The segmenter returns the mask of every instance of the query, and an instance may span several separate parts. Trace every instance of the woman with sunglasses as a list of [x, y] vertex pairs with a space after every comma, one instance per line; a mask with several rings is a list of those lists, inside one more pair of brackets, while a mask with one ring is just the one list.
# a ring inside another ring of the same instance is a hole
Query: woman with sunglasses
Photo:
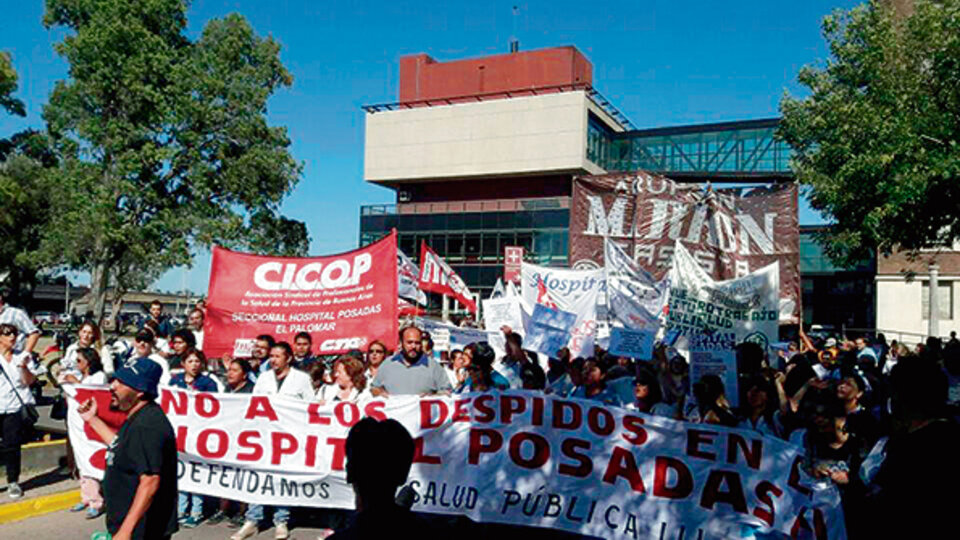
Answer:
[[2, 444], [0, 444], [0, 455], [6, 466], [6, 473], [8, 485], [6, 491], [9, 498], [22, 498], [23, 492], [18, 483], [21, 470], [21, 450], [20, 446], [23, 441], [23, 432], [28, 427], [22, 420], [21, 409], [35, 403], [30, 388], [37, 376], [43, 373], [43, 368], [33, 360], [30, 352], [14, 352], [18, 331], [16, 327], [10, 324], [0, 324], [0, 431], [2, 431]]

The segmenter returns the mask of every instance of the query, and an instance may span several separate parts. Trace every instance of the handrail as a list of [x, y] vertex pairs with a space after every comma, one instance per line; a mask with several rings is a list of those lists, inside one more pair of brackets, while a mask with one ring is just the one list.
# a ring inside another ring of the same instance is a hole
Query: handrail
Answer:
[[608, 100], [588, 83], [575, 83], [569, 84], [542, 86], [463, 95], [423, 99], [389, 103], [367, 105], [363, 105], [361, 109], [370, 114], [386, 111], [392, 111], [425, 107], [449, 105], [458, 103], [479, 102], [495, 99], [507, 99], [515, 97], [567, 92], [576, 91], [585, 91], [589, 98], [599, 107], [616, 120], [627, 130], [632, 130], [636, 129], [632, 122]]

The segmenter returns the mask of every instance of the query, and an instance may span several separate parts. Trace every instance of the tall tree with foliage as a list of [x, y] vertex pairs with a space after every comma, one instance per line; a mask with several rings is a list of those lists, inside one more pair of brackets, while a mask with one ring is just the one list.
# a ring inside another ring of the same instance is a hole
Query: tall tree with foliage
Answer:
[[18, 87], [18, 77], [11, 60], [9, 53], [0, 50], [0, 109], [5, 109], [8, 113], [20, 116], [25, 116], [25, 108], [23, 102], [13, 97]]
[[[31, 289], [35, 285], [41, 266], [32, 254], [39, 246], [41, 236], [49, 220], [50, 208], [51, 178], [46, 172], [57, 163], [48, 146], [46, 136], [31, 130], [25, 130], [12, 135], [0, 134], [0, 282], [11, 289], [14, 304], [22, 299], [22, 293]], [[18, 88], [18, 77], [8, 53], [0, 51], [0, 115], [4, 111], [10, 115], [22, 116], [26, 114], [25, 104], [14, 96]]]
[[807, 98], [785, 97], [781, 103], [783, 117], [780, 133], [795, 151], [794, 167], [799, 180], [810, 188], [811, 204], [836, 222], [822, 240], [827, 251], [838, 263], [847, 264], [893, 250], [911, 251], [949, 243], [960, 236], [960, 35], [960, 0], [927, 1], [916, 0], [912, 16], [896, 13], [889, 2], [873, 1], [847, 12], [838, 11], [823, 20], [823, 32], [832, 54], [823, 65], [803, 68], [798, 80], [811, 91]]
[[239, 249], [282, 254], [303, 254], [309, 241], [303, 224], [280, 216], [279, 204], [299, 180], [301, 167], [291, 156], [286, 128], [268, 126], [265, 116], [268, 98], [278, 89], [292, 84], [292, 77], [279, 60], [279, 45], [270, 38], [259, 38], [240, 14], [209, 22], [195, 42], [185, 36], [187, 1], [179, 0], [47, 0], [44, 24], [72, 31], [55, 49], [70, 63], [69, 79], [58, 83], [43, 113], [62, 161], [55, 222], [44, 237], [41, 255], [90, 272], [95, 315], [102, 315], [108, 282], [137, 283], [136, 276], [150, 276], [168, 268], [190, 263], [192, 250], [215, 242]]

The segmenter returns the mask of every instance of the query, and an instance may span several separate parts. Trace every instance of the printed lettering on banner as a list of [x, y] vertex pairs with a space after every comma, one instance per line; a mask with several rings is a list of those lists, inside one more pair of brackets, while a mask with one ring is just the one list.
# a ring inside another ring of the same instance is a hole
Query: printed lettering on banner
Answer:
[[522, 263], [521, 295], [528, 306], [536, 306], [539, 293], [537, 284], [541, 282], [559, 310], [575, 314], [577, 318], [567, 345], [573, 357], [592, 354], [594, 342], [597, 332], [599, 312], [605, 311], [606, 283], [603, 268], [592, 270], [573, 270], [547, 267]]
[[670, 290], [666, 328], [679, 330], [685, 336], [718, 332], [728, 332], [733, 334], [737, 343], [747, 341], [756, 343], [766, 350], [769, 344], [778, 340], [779, 314], [778, 302], [779, 276], [779, 265], [771, 264], [739, 279], [717, 282], [708, 276], [694, 257], [678, 241], [674, 253], [674, 262], [670, 272]]
[[774, 263], [778, 264], [780, 276], [778, 307], [782, 313], [781, 324], [796, 324], [799, 320], [800, 269], [799, 263], [798, 188], [794, 183], [748, 188], [704, 188], [700, 185], [676, 182], [668, 178], [642, 171], [575, 177], [570, 212], [570, 262], [576, 268], [599, 267], [605, 263], [605, 238], [615, 240], [638, 266], [659, 280], [669, 272], [675, 244], [681, 242], [705, 268], [707, 274], [716, 282], [739, 278]]
[[453, 297], [463, 304], [473, 313], [477, 313], [477, 306], [469, 289], [462, 279], [445, 261], [423, 242], [421, 246], [421, 266], [419, 276], [419, 289]]
[[[679, 422], [591, 402], [521, 391], [426, 398], [406, 396], [322, 405], [276, 396], [201, 393], [164, 387], [158, 400], [177, 433], [179, 452], [178, 488], [183, 491], [266, 505], [352, 508], [355, 495], [345, 479], [344, 443], [350, 427], [364, 416], [396, 419], [414, 436], [416, 452], [407, 485], [415, 491], [413, 511], [465, 516], [473, 520], [549, 528], [605, 538], [741, 538], [745, 532], [790, 534], [803, 523], [816, 524], [821, 538], [842, 540], [845, 536], [838, 489], [830, 483], [816, 483], [804, 473], [802, 448], [746, 430]], [[92, 431], [70, 422], [70, 438], [83, 474], [104, 469], [96, 454], [105, 448]], [[107, 387], [70, 387], [69, 407], [77, 409], [75, 398], [97, 394], [109, 400]]]
[[610, 340], [608, 349], [610, 353], [617, 355], [646, 360], [652, 359], [656, 330], [635, 330], [618, 327], [611, 328]]
[[272, 334], [276, 339], [291, 342], [298, 332], [309, 332], [324, 354], [340, 353], [378, 339], [391, 348], [396, 347], [397, 293], [397, 272], [376, 272], [374, 268], [392, 268], [397, 262], [396, 232], [361, 249], [342, 254], [322, 257], [296, 258], [264, 256], [235, 252], [215, 246], [212, 256], [207, 314], [204, 324], [205, 337], [204, 350], [211, 357], [248, 352], [249, 341], [261, 334]]

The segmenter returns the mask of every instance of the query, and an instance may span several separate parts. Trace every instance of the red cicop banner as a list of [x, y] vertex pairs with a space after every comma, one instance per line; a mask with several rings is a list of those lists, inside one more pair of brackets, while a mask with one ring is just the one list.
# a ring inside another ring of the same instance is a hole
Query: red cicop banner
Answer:
[[471, 312], [476, 313], [477, 309], [476, 303], [473, 299], [470, 291], [462, 279], [447, 263], [423, 242], [421, 248], [419, 289], [453, 297], [466, 306]]
[[207, 314], [204, 325], [205, 334], [204, 351], [209, 356], [233, 355], [239, 357], [250, 356], [256, 335], [267, 334], [292, 343], [297, 332], [311, 333], [317, 354], [333, 354], [364, 347], [373, 340], [380, 340], [393, 350], [397, 340], [397, 242], [396, 231], [382, 239], [362, 249], [331, 256], [302, 258], [264, 256], [240, 253], [217, 247], [213, 250]]
[[575, 177], [570, 222], [570, 264], [575, 268], [596, 268], [604, 264], [604, 237], [610, 237], [628, 253], [638, 265], [659, 280], [665, 275], [671, 264], [675, 242], [680, 240], [714, 280], [725, 280], [744, 276], [773, 262], [780, 263], [780, 323], [798, 323], [800, 281], [799, 264], [798, 191], [795, 183], [752, 188], [707, 190], [696, 184], [680, 184], [668, 178], [643, 172], [633, 173]]

